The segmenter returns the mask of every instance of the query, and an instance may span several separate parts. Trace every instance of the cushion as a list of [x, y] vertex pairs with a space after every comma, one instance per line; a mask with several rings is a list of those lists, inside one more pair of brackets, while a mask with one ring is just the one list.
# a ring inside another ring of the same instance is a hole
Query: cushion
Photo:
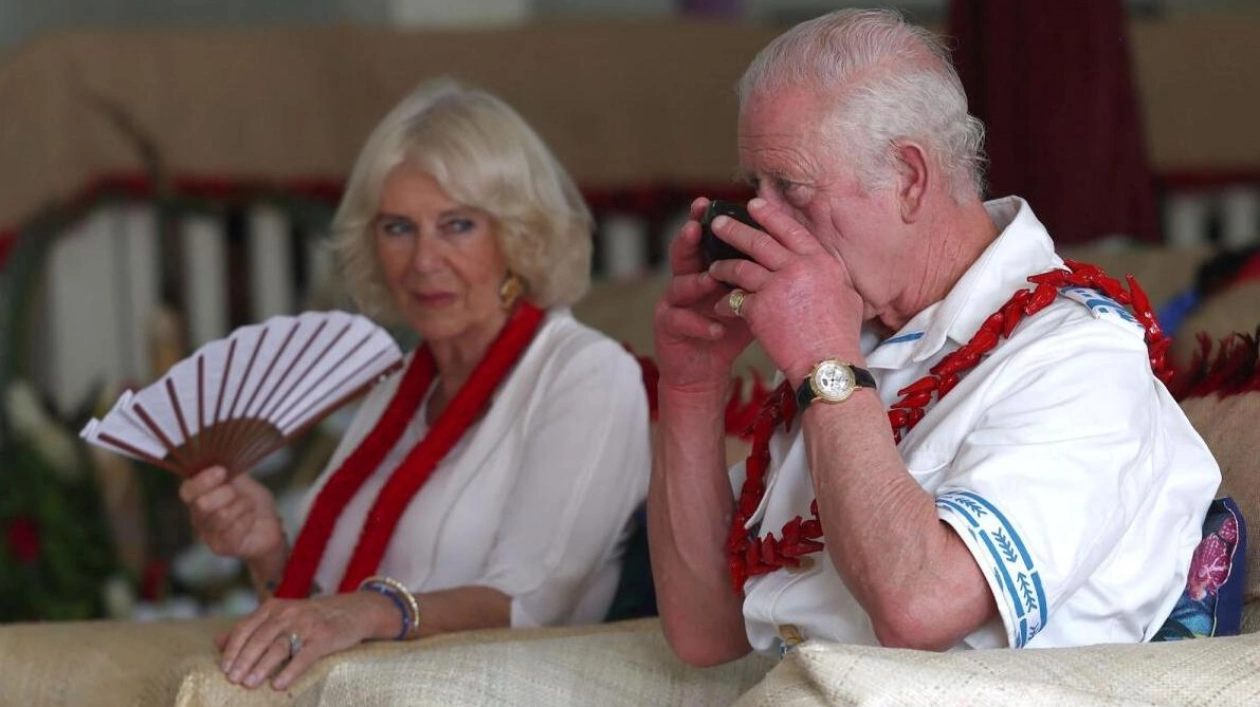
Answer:
[[[650, 705], [728, 705], [763, 678], [777, 660], [755, 653], [728, 664], [706, 669], [689, 668], [672, 654], [657, 623], [632, 621], [627, 628], [566, 637], [500, 641], [479, 645], [450, 645], [439, 651], [421, 651], [391, 656], [342, 660], [316, 682], [309, 685], [297, 703], [305, 707], [444, 705], [451, 707], [491, 705], [599, 705], [603, 707]], [[222, 703], [205, 701], [183, 703], [183, 707]]]
[[0, 625], [0, 664], [5, 678], [0, 681], [0, 705], [19, 705], [125, 707], [133, 705], [172, 705], [183, 678], [204, 663], [212, 665], [214, 635], [231, 624], [221, 620], [145, 622], [107, 621]]
[[[278, 692], [267, 687], [251, 690], [229, 683], [216, 663], [217, 651], [212, 647], [184, 660], [173, 702], [162, 702], [180, 707], [219, 707], [225, 705], [236, 707], [275, 707], [281, 705], [306, 705], [323, 704], [320, 700], [324, 677], [344, 660], [369, 664], [392, 657], [433, 651], [440, 654], [456, 646], [463, 646], [475, 651], [500, 641], [527, 643], [538, 639], [560, 640], [595, 634], [615, 634], [625, 631], [650, 631], [657, 625], [655, 621], [649, 621], [587, 626], [520, 629], [492, 629], [440, 635], [412, 642], [383, 641], [367, 643], [318, 661], [285, 692]], [[377, 686], [375, 676], [364, 676], [358, 687], [361, 691], [365, 685]]]
[[1235, 284], [1223, 292], [1216, 294], [1187, 315], [1174, 339], [1171, 352], [1174, 361], [1184, 365], [1190, 361], [1196, 349], [1195, 334], [1204, 333], [1213, 341], [1220, 340], [1234, 332], [1253, 332], [1260, 324], [1260, 279]]
[[1208, 246], [1189, 248], [1141, 247], [1120, 249], [1103, 244], [1066, 245], [1059, 253], [1065, 257], [1097, 265], [1112, 276], [1123, 279], [1126, 274], [1133, 274], [1153, 303], [1162, 303], [1194, 284], [1199, 266], [1216, 251]]
[[1241, 628], [1243, 601], [1247, 570], [1244, 560], [1246, 553], [1246, 522], [1231, 498], [1215, 500], [1209, 508], [1203, 527], [1203, 539], [1193, 554], [1186, 588], [1169, 617], [1153, 639], [1157, 641], [1169, 641], [1204, 637], [1237, 635]]
[[1181, 403], [1182, 408], [1212, 451], [1221, 469], [1222, 482], [1219, 494], [1231, 497], [1241, 511], [1242, 516], [1252, 520], [1245, 534], [1245, 554], [1247, 567], [1253, 569], [1248, 574], [1244, 590], [1244, 601], [1260, 600], [1260, 550], [1260, 521], [1260, 467], [1257, 462], [1260, 458], [1260, 436], [1257, 432], [1257, 421], [1260, 417], [1260, 392], [1250, 392], [1222, 398], [1215, 396], [1189, 399]]
[[796, 707], [854, 705], [893, 705], [913, 707], [939, 707], [943, 705], [1063, 707], [1109, 707], [1151, 705], [1187, 707], [1227, 706], [1260, 703], [1260, 634], [1167, 643], [1091, 646], [1062, 649], [956, 651], [943, 653], [807, 642], [796, 649], [760, 683], [735, 703], [736, 707]]
[[[1244, 634], [1260, 632], [1260, 600], [1253, 600], [1251, 601], [1245, 601], [1243, 607], [1240, 632]], [[1249, 574], [1254, 570], [1249, 567]]]
[[589, 626], [528, 629], [496, 629], [443, 635], [414, 642], [383, 641], [365, 644], [320, 661], [283, 693], [266, 687], [250, 690], [229, 683], [218, 666], [212, 637], [232, 624], [227, 618], [146, 623], [114, 621], [0, 625], [0, 661], [5, 679], [0, 681], [0, 705], [139, 707], [154, 705], [188, 707], [368, 704], [648, 704], [679, 705], [728, 704], [763, 677], [776, 661], [756, 653], [717, 669], [699, 670], [685, 666], [672, 655], [655, 619]]

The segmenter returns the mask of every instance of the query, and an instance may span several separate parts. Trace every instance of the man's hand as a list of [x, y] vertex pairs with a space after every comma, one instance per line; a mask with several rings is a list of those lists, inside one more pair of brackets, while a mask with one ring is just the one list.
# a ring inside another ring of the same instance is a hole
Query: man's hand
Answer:
[[718, 394], [724, 394], [729, 381], [731, 364], [753, 339], [750, 330], [737, 318], [720, 316], [714, 308], [717, 303], [726, 299], [730, 291], [706, 271], [699, 245], [701, 233], [699, 220], [709, 202], [703, 197], [692, 202], [690, 216], [671, 245], [669, 255], [672, 277], [654, 315], [657, 362], [660, 370], [660, 385], [679, 391]]
[[[768, 355], [794, 385], [799, 385], [815, 363], [824, 358], [838, 356], [857, 362], [861, 356], [859, 345], [864, 303], [853, 285], [846, 264], [835, 254], [824, 249], [817, 239], [789, 215], [760, 197], [749, 202], [749, 212], [765, 231], [759, 231], [724, 216], [714, 220], [713, 231], [722, 239], [751, 256], [752, 260], [720, 260], [708, 268], [712, 278], [731, 283], [747, 292], [739, 315]], [[735, 317], [726, 298], [717, 299], [713, 312], [728, 323]]]

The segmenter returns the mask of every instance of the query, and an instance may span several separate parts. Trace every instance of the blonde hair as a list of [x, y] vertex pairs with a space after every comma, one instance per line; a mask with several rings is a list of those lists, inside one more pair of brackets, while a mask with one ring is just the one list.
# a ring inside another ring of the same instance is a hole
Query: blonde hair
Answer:
[[388, 321], [397, 321], [397, 312], [384, 283], [374, 244], [373, 222], [378, 210], [384, 181], [391, 170], [404, 162], [433, 176], [453, 200], [488, 213], [496, 225], [497, 243], [510, 269], [524, 281], [527, 298], [541, 308], [575, 303], [589, 288], [593, 220], [574, 183], [543, 142], [515, 110], [491, 94], [444, 78], [422, 84], [386, 115], [368, 139], [358, 157], [333, 222], [333, 246], [340, 256], [348, 292], [364, 312]]
[[899, 140], [913, 139], [926, 145], [949, 179], [955, 199], [981, 194], [984, 189], [983, 122], [968, 113], [967, 97], [944, 43], [930, 31], [908, 23], [896, 11], [844, 9], [802, 23], [775, 39], [757, 55], [740, 80], [738, 90], [742, 107], [753, 94], [793, 87], [815, 89], [835, 102], [827, 128], [850, 141], [862, 181], [869, 190], [888, 185], [891, 178], [892, 153], [889, 148]]

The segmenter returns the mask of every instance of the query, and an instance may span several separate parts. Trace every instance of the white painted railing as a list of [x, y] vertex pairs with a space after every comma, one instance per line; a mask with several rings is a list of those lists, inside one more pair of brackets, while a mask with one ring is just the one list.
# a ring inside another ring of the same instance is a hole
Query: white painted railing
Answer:
[[292, 222], [282, 210], [269, 204], [254, 205], [243, 218], [247, 272], [230, 272], [227, 222], [223, 217], [192, 212], [177, 219], [178, 273], [164, 275], [157, 210], [152, 204], [103, 204], [54, 239], [40, 277], [44, 296], [20, 305], [42, 308], [34, 318], [32, 373], [63, 415], [81, 406], [95, 385], [123, 381], [146, 382], [153, 378], [154, 323], [160, 309], [163, 277], [171, 277], [183, 306], [184, 347], [189, 350], [227, 334], [234, 325], [230, 311], [230, 289], [235, 285], [249, 287], [248, 321], [260, 321], [272, 315], [290, 313], [307, 304], [308, 292], [300, 292], [295, 257], [302, 259], [310, 283], [326, 282], [332, 275], [331, 258], [320, 234], [295, 234]]
[[[146, 336], [146, 320], [142, 313], [152, 312], [158, 301], [159, 283], [156, 218], [153, 208], [142, 206], [113, 206], [97, 209], [54, 240], [45, 263], [43, 311], [32, 318], [35, 354], [30, 357], [37, 377], [62, 413], [69, 413], [104, 376], [116, 381], [147, 379], [151, 364]], [[39, 300], [18, 306], [38, 306]]]

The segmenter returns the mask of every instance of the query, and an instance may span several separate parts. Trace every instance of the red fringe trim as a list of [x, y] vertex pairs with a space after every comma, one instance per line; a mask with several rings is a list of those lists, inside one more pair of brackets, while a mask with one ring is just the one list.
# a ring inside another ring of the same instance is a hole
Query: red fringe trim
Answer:
[[1260, 390], [1260, 327], [1253, 334], [1235, 333], [1223, 338], [1215, 346], [1207, 334], [1201, 332], [1196, 336], [1198, 347], [1188, 368], [1177, 373], [1169, 387], [1175, 399], [1179, 401], [1212, 395], [1226, 397]]

